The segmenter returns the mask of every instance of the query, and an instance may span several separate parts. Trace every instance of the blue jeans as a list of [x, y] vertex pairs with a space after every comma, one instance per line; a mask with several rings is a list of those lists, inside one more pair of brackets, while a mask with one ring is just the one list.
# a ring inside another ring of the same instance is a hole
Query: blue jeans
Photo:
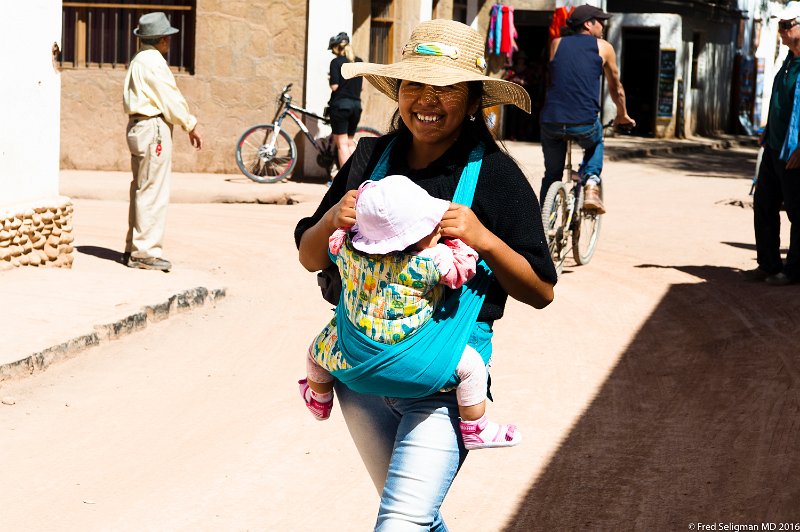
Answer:
[[596, 176], [599, 185], [599, 178], [602, 171], [604, 151], [603, 144], [603, 130], [602, 125], [598, 116], [596, 123], [575, 125], [552, 123], [541, 123], [541, 142], [545, 165], [545, 172], [540, 193], [540, 201], [543, 201], [549, 187], [553, 182], [561, 179], [564, 170], [567, 144], [566, 139], [571, 137], [584, 151], [584, 156], [579, 171], [585, 184], [587, 176]]
[[448, 531], [438, 510], [467, 454], [460, 439], [458, 412], [455, 392], [441, 393], [428, 397], [412, 399], [390, 398], [355, 393], [337, 380], [335, 390], [350, 434], [381, 498], [375, 529], [382, 532], [407, 531]]

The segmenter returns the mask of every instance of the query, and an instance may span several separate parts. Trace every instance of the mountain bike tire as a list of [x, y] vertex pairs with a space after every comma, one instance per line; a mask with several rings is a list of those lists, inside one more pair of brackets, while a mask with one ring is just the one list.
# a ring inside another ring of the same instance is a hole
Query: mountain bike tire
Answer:
[[369, 127], [358, 127], [354, 137], [354, 141], [357, 145], [360, 139], [364, 137], [380, 137], [382, 134], [377, 130], [373, 128]]
[[542, 222], [549, 251], [558, 275], [562, 273], [568, 249], [568, 229], [566, 225], [568, 213], [567, 192], [563, 182], [557, 181], [550, 185], [542, 205]]
[[[573, 230], [572, 243], [572, 254], [575, 261], [578, 265], [585, 265], [589, 263], [597, 246], [602, 220], [602, 215], [597, 212], [583, 209], [583, 192], [581, 192], [576, 211], [575, 226]], [[602, 200], [602, 188], [601, 186], [599, 192]]]
[[294, 141], [285, 130], [278, 130], [271, 149], [269, 145], [275, 136], [276, 131], [273, 125], [269, 124], [252, 126], [243, 133], [236, 145], [236, 163], [242, 173], [253, 181], [260, 183], [274, 183], [289, 177], [297, 164], [297, 149]]

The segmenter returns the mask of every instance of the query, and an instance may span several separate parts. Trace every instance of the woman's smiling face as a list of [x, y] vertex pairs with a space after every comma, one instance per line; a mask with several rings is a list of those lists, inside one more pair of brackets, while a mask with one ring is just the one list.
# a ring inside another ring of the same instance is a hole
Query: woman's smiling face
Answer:
[[399, 110], [401, 118], [412, 134], [415, 140], [426, 144], [439, 145], [446, 148], [453, 144], [460, 133], [466, 115], [476, 113], [479, 102], [469, 103], [468, 86], [466, 82], [440, 87], [404, 80], [400, 84], [398, 95]]

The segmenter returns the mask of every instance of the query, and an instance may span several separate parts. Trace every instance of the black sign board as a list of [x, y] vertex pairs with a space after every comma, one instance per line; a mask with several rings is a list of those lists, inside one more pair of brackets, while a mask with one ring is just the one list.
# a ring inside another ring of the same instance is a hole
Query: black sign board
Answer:
[[673, 115], [674, 90], [676, 69], [676, 51], [673, 49], [660, 49], [660, 55], [658, 89], [657, 112], [657, 118], [662, 119], [671, 119]]

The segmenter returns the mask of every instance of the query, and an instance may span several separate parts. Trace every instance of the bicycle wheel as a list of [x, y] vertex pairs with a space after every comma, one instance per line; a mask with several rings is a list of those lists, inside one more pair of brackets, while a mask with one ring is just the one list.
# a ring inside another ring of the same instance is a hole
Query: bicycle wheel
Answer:
[[[583, 265], [588, 264], [592, 257], [597, 245], [602, 220], [602, 216], [593, 210], [583, 210], [583, 192], [581, 192], [575, 215], [576, 217], [572, 240], [572, 251], [573, 257], [578, 265]], [[602, 188], [601, 186], [599, 192], [602, 200]]]
[[557, 272], [559, 276], [563, 270], [564, 262], [569, 248], [568, 244], [569, 232], [566, 226], [568, 214], [567, 191], [562, 181], [556, 181], [550, 185], [542, 206], [542, 221], [550, 254]]
[[368, 137], [380, 137], [381, 133], [377, 130], [373, 128], [367, 127], [358, 127], [354, 136], [354, 141], [357, 146], [361, 138]]
[[286, 131], [280, 129], [277, 133], [272, 124], [254, 126], [247, 130], [240, 138], [236, 147], [236, 162], [243, 174], [254, 181], [261, 183], [273, 183], [289, 176], [297, 163], [297, 149], [293, 140]]

